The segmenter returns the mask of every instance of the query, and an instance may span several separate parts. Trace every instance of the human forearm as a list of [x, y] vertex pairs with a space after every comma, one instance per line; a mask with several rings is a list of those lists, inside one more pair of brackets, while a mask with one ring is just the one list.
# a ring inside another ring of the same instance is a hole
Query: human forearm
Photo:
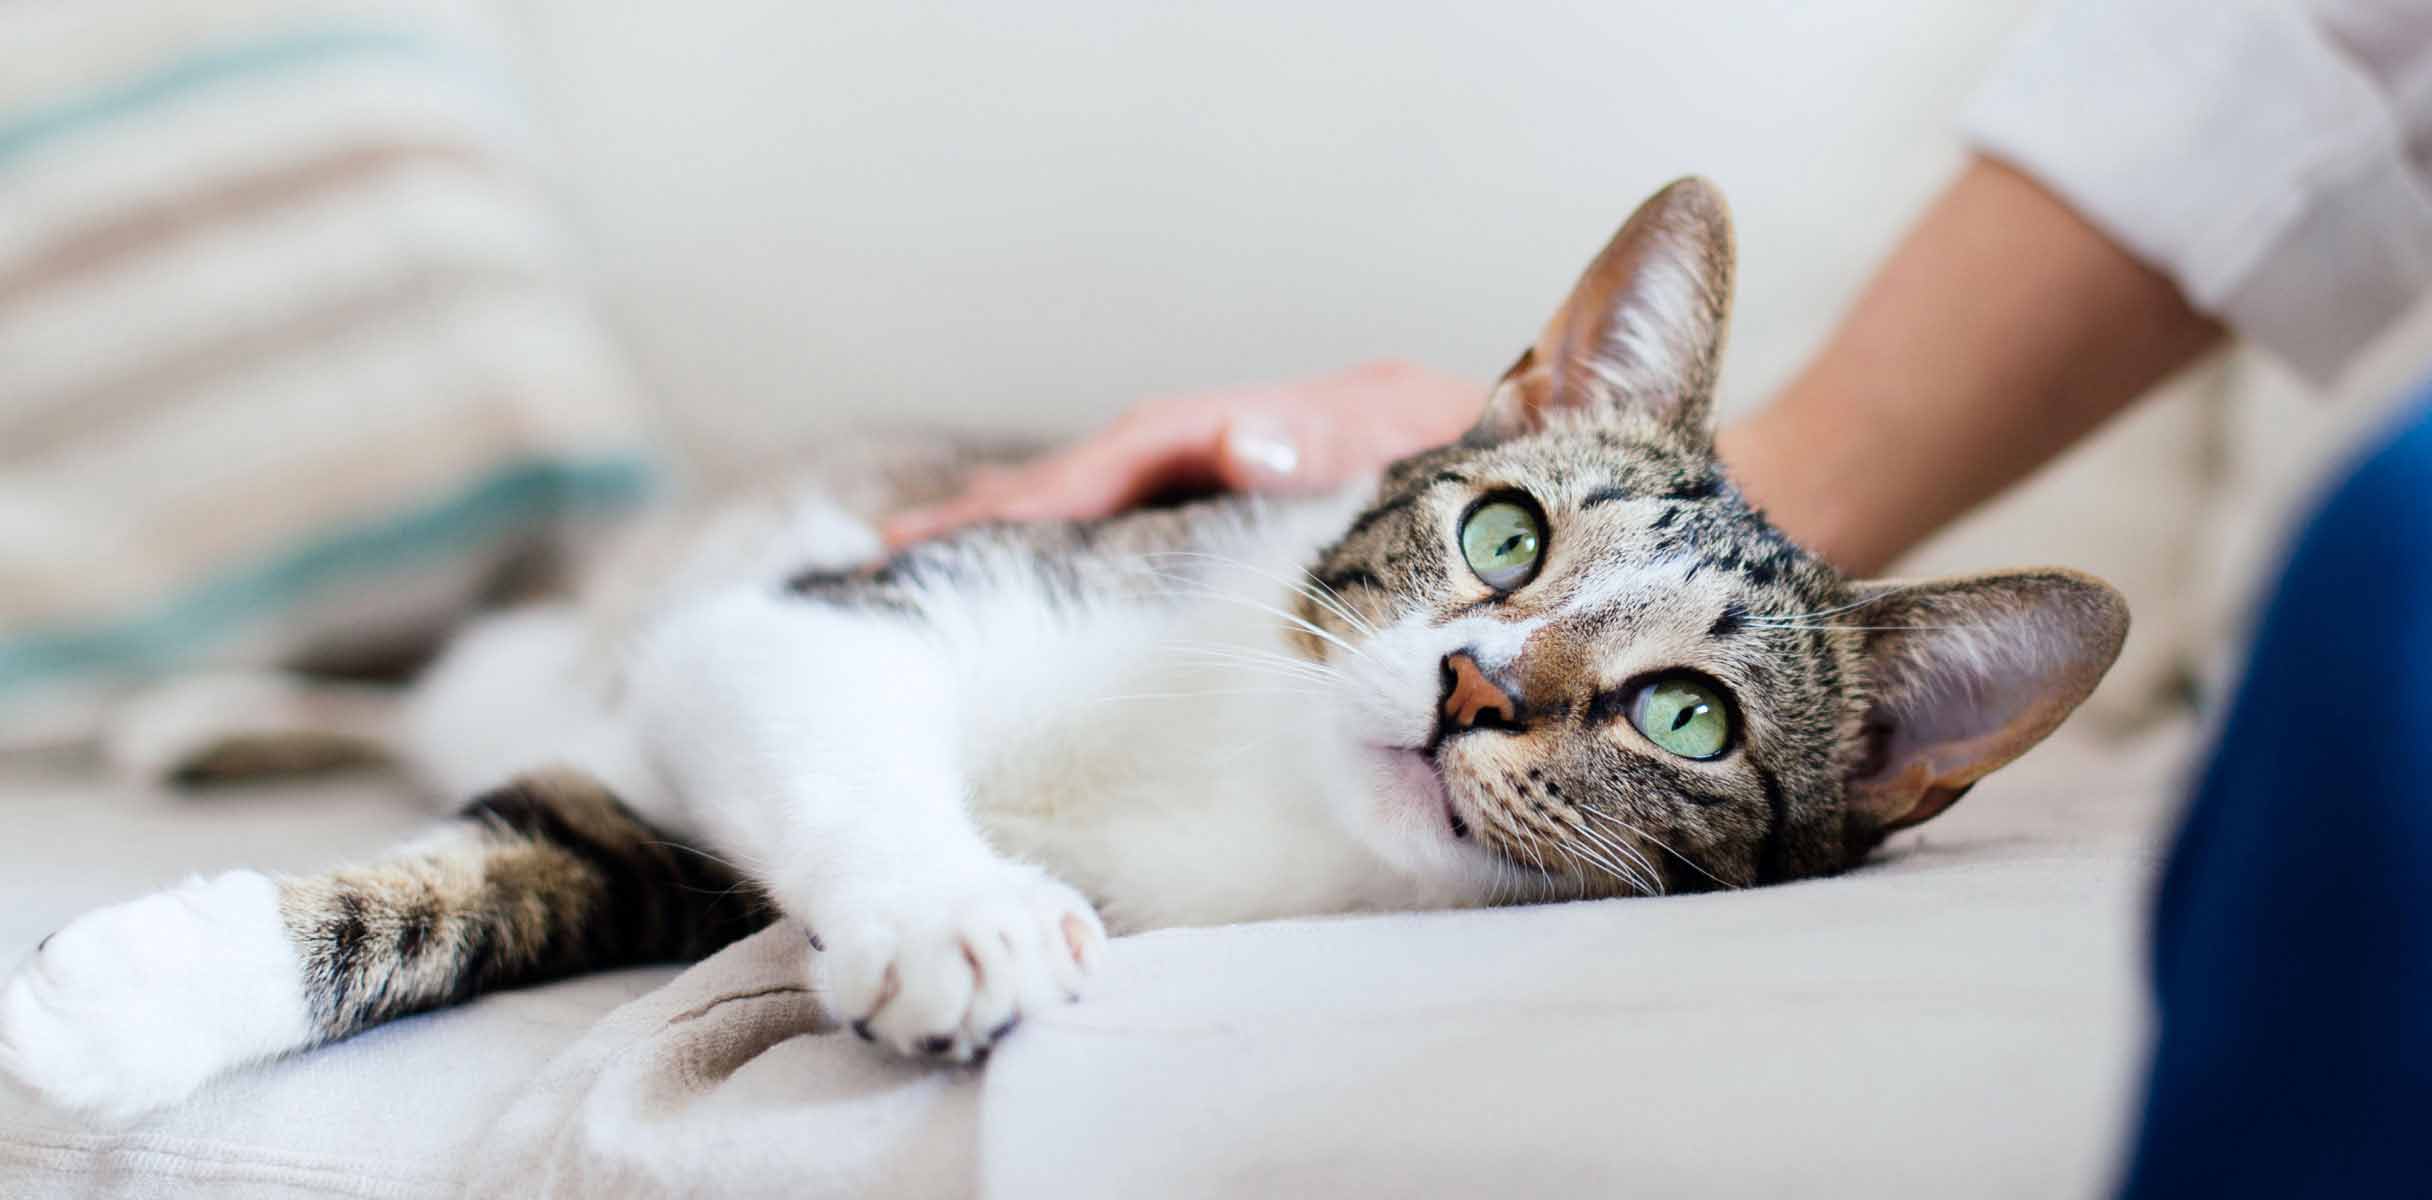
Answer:
[[2135, 259], [2036, 183], [1996, 161], [1975, 160], [1909, 232], [1820, 353], [1766, 408], [1722, 431], [1720, 450], [1743, 489], [1786, 531], [1847, 571], [1871, 574], [1955, 518], [2038, 468], [2218, 340], [2220, 327], [2191, 308], [2170, 281]]

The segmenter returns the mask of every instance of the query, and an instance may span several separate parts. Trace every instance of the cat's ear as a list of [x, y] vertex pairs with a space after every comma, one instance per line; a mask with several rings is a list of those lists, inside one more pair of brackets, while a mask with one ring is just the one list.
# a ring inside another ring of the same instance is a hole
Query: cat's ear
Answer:
[[1871, 583], [1858, 585], [1861, 594], [1881, 598], [1835, 617], [1836, 622], [1865, 629], [1872, 699], [1865, 720], [1866, 749], [1846, 783], [1854, 849], [1863, 850], [1884, 835], [1937, 816], [1983, 776], [2012, 760], [2044, 738], [2090, 694], [2119, 653], [2130, 622], [2125, 602], [2111, 586], [2078, 572], [2045, 569], [1952, 577], [1919, 584]]
[[1729, 211], [1718, 188], [1694, 176], [1675, 182], [1642, 204], [1596, 257], [1536, 341], [1501, 378], [1469, 442], [1488, 445], [1560, 422], [1614, 423], [1647, 422], [1694, 443], [1704, 443], [1733, 286], [1734, 254]]

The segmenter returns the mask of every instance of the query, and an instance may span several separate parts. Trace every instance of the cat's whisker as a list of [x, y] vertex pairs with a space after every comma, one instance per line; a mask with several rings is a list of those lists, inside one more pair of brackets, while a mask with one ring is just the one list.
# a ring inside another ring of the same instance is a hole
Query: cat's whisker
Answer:
[[[1331, 612], [1365, 635], [1373, 635], [1375, 629], [1346, 607], [1309, 590], [1306, 585], [1253, 564], [1226, 556], [1197, 551], [1159, 551], [1143, 555], [1146, 559], [1181, 558], [1213, 562], [1247, 571], [1308, 599]], [[1175, 577], [1171, 572], [1160, 572], [1160, 577], [1172, 581]], [[1185, 575], [1184, 580], [1194, 583], [1199, 582]], [[1208, 588], [1212, 594], [1218, 589]]]
[[1376, 637], [1380, 631], [1374, 624], [1358, 613], [1355, 607], [1335, 588], [1305, 567], [1301, 571], [1315, 587], [1322, 589], [1326, 595], [1333, 598], [1335, 610], [1365, 636]]
[[1252, 563], [1223, 555], [1199, 551], [1159, 551], [1143, 556], [1150, 559], [1167, 558], [1182, 558], [1207, 561], [1248, 571], [1301, 595], [1330, 612], [1365, 636], [1376, 636], [1376, 629], [1352, 609], [1333, 589], [1303, 567], [1300, 572], [1318, 586], [1327, 589], [1323, 595], [1311, 589], [1308, 584], [1283, 576]]
[[1728, 890], [1740, 890], [1746, 885], [1724, 880], [1659, 838], [1623, 820], [1617, 816], [1600, 810], [1585, 810], [1591, 818], [1601, 819], [1638, 838], [1653, 845], [1722, 888]]
[[1524, 869], [1516, 861], [1499, 856], [1497, 874], [1504, 882], [1503, 886], [1512, 901], [1524, 903], [1530, 901], [1529, 878]]
[[1296, 670], [1284, 664], [1251, 660], [1230, 660], [1214, 658], [1207, 658], [1196, 661], [1188, 661], [1178, 664], [1180, 668], [1206, 675], [1235, 673], [1296, 680], [1313, 684], [1328, 685], [1339, 682], [1339, 677]]
[[694, 888], [687, 886], [683, 889], [696, 894], [705, 894], [710, 897], [704, 910], [705, 915], [715, 914], [726, 901], [740, 894], [745, 894], [755, 886], [744, 880], [739, 880], [728, 887], [712, 892], [707, 889]]
[[760, 868], [756, 865], [746, 866], [697, 846], [663, 839], [646, 839], [641, 844], [691, 854], [724, 867], [742, 877], [750, 877]]
[[1615, 862], [1606, 854], [1581, 844], [1576, 840], [1569, 840], [1564, 845], [1567, 854], [1592, 864], [1604, 873], [1643, 894], [1650, 894], [1638, 873]]
[[1146, 700], [1202, 699], [1247, 696], [1288, 696], [1311, 697], [1323, 694], [1305, 689], [1279, 688], [1250, 688], [1246, 687], [1187, 691], [1127, 693], [1093, 697], [1087, 703], [1097, 704]]
[[1835, 615], [1876, 604], [1911, 590], [1914, 585], [1899, 585], [1883, 590], [1838, 606], [1801, 613], [1779, 614], [1761, 614], [1752, 616], [1751, 620], [1783, 620], [1802, 621]]
[[1514, 821], [1506, 825], [1500, 825], [1520, 848], [1528, 854], [1533, 864], [1541, 874], [1546, 873], [1546, 867], [1542, 856], [1522, 823]]
[[1512, 880], [1512, 893], [1516, 900], [1522, 903], [1533, 903], [1538, 899], [1536, 883], [1536, 878], [1514, 860], [1506, 865]]
[[1619, 862], [1609, 853], [1597, 847], [1608, 845], [1600, 840], [1592, 845], [1580, 835], [1586, 831], [1580, 826], [1574, 823], [1562, 825], [1566, 836], [1558, 843], [1563, 853], [1575, 860], [1585, 861], [1610, 876], [1641, 892], [1648, 891], [1643, 882], [1643, 877], [1638, 871]]
[[1930, 631], [1966, 628], [1958, 625], [1862, 625], [1806, 624], [1751, 620], [1747, 626], [1754, 628], [1799, 631], [1833, 631], [1856, 632], [1883, 631]]
[[1362, 658], [1370, 658], [1366, 650], [1296, 615], [1270, 605], [1240, 597], [1225, 597], [1236, 603], [1268, 613], [1321, 640], [1332, 644], [1354, 656]]
[[1170, 594], [1183, 598], [1211, 599], [1231, 603], [1270, 615], [1314, 637], [1337, 646], [1349, 654], [1363, 658], [1371, 657], [1366, 650], [1295, 614], [1260, 601], [1201, 586], [1189, 591], [1179, 591]]
[[1364, 649], [1288, 611], [1251, 599], [1213, 590], [1196, 589], [1188, 591], [1172, 591], [1158, 594], [1174, 598], [1212, 600], [1230, 603], [1270, 615], [1314, 637], [1333, 644], [1350, 654], [1364, 658], [1370, 657]]
[[[1512, 860], [1511, 846], [1526, 848], [1516, 821], [1497, 809], [1483, 809], [1480, 814], [1480, 844], [1493, 850], [1499, 867]], [[1482, 835], [1490, 832], [1499, 836], [1490, 841]]]
[[1644, 893], [1650, 895], [1663, 894], [1661, 875], [1652, 862], [1633, 846], [1601, 834], [1582, 821], [1572, 827], [1576, 832], [1629, 862], [1634, 868], [1633, 875]]
[[1309, 695], [1322, 695], [1340, 689], [1340, 683], [1336, 678], [1293, 671], [1276, 665], [1250, 662], [1231, 663], [1209, 661], [1183, 664], [1184, 669], [1176, 672], [1178, 681], [1195, 687], [1204, 683], [1220, 685], [1232, 681], [1251, 683], [1263, 682], [1293, 686]]
[[1243, 647], [1212, 644], [1179, 642], [1163, 644], [1161, 649], [1180, 655], [1198, 658], [1212, 663], [1217, 662], [1270, 666], [1329, 680], [1339, 680], [1345, 678], [1342, 672], [1332, 666], [1276, 652]]
[[1530, 857], [1540, 875], [1551, 881], [1555, 874], [1548, 864], [1542, 852], [1543, 842], [1541, 835], [1516, 818], [1508, 827], [1517, 835], [1517, 840]]
[[1522, 823], [1525, 839], [1542, 873], [1550, 880], [1557, 877], [1576, 878], [1578, 873], [1574, 865], [1566, 864], [1558, 871], [1546, 858], [1547, 852], [1560, 853], [1558, 844], [1549, 839], [1546, 831]]

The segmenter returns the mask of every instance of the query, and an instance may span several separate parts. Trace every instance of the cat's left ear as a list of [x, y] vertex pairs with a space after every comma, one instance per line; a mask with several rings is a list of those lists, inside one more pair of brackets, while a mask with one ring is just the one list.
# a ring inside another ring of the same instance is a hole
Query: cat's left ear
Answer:
[[2130, 622], [2121, 594], [2101, 581], [2073, 571], [2045, 569], [1954, 577], [1917, 584], [1868, 583], [1858, 589], [1881, 598], [1837, 616], [1836, 622], [1866, 630], [1871, 704], [1865, 718], [1866, 752], [1845, 783], [1852, 849], [1862, 853], [1884, 835], [1922, 822], [1944, 811], [1978, 780], [2026, 751], [2052, 731], [2091, 693], [2117, 656]]
[[1695, 445], [1709, 439], [1708, 419], [1733, 287], [1734, 253], [1729, 213], [1719, 189], [1701, 177], [1676, 181], [1642, 204], [1592, 262], [1536, 341], [1501, 378], [1469, 442], [1488, 445], [1559, 423], [1646, 423]]

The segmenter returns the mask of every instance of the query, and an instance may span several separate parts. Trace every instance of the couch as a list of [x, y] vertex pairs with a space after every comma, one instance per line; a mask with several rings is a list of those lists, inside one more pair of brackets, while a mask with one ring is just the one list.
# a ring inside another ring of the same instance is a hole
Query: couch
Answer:
[[[0, 1091], [0, 1192], [10, 1196], [801, 1194], [954, 1196], [1661, 1194], [2089, 1195], [2104, 1191], [2131, 1115], [2146, 1021], [2139, 974], [2143, 905], [2211, 699], [2232, 674], [2240, 619], [2295, 504], [2432, 340], [2419, 319], [2325, 403], [2253, 356], [2230, 353], [1908, 563], [1916, 572], [2051, 560], [2108, 575], [2129, 593], [2138, 628], [2113, 679], [2060, 735], [1858, 873], [1755, 892], [1161, 932], [1124, 939], [1089, 1002], [1030, 1022], [983, 1071], [936, 1072], [878, 1060], [830, 1023], [798, 985], [801, 947], [755, 938], [700, 968], [635, 970], [487, 998], [221, 1081], [190, 1105], [129, 1127], [92, 1126]], [[1744, 285], [1725, 384], [1727, 413], [1780, 384], [1959, 154], [1948, 120], [2024, 5], [1882, 0], [1824, 6], [1241, 5], [1181, 11], [1081, 0], [1038, 6], [805, 6], [766, 0], [674, 7], [517, 0], [496, 4], [501, 72], [533, 105], [540, 170], [583, 290], [685, 472], [704, 487], [874, 418], [1038, 435], [1079, 429], [1138, 397], [1403, 357], [1486, 377], [1500, 367], [1627, 207], [1671, 175], [1710, 174], [1735, 198]], [[427, 802], [378, 774], [184, 796], [116, 778], [74, 743], [0, 757], [0, 962], [80, 910], [225, 865], [301, 870], [372, 852], [429, 819]]]

